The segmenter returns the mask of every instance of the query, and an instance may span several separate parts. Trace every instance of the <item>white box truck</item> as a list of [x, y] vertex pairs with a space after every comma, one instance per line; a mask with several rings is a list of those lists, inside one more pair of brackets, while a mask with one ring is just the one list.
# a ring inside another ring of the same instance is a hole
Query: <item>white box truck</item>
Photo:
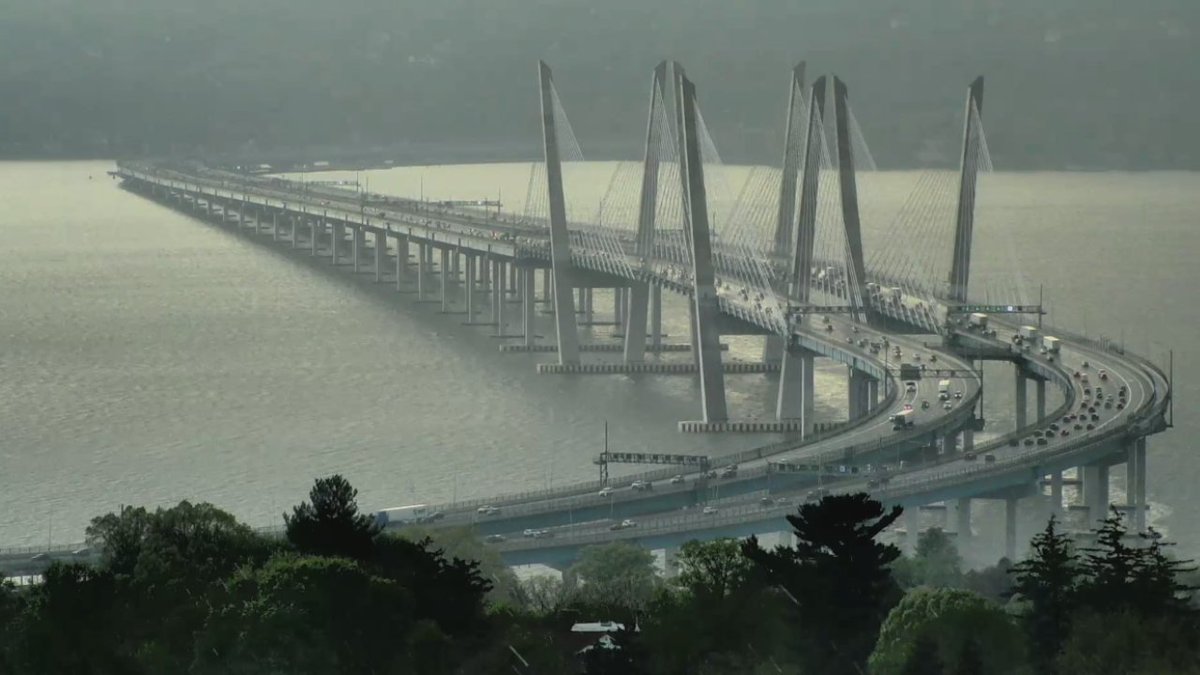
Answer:
[[1024, 342], [1036, 345], [1039, 332], [1038, 327], [1026, 325], [1019, 328], [1019, 334], [1022, 338]]
[[376, 522], [382, 527], [423, 522], [430, 514], [428, 505], [423, 504], [382, 509], [376, 513]]
[[1043, 347], [1047, 353], [1054, 354], [1058, 354], [1060, 350], [1060, 342], [1059, 338], [1052, 336], [1045, 336], [1042, 341], [1043, 343]]
[[986, 329], [988, 325], [988, 314], [976, 312], [969, 315], [969, 325], [974, 328]]

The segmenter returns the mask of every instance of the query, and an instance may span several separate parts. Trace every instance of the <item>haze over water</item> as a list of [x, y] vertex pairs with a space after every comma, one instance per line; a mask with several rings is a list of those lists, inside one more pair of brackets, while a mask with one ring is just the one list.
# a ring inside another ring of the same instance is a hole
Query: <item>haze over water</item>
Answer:
[[[0, 163], [2, 257], [0, 267], [0, 546], [80, 541], [89, 518], [124, 504], [163, 506], [185, 499], [214, 502], [254, 525], [277, 523], [281, 512], [303, 499], [313, 478], [340, 471], [358, 487], [364, 509], [477, 497], [593, 478], [605, 419], [609, 420], [612, 448], [714, 454], [762, 442], [764, 438], [680, 435], [674, 423], [700, 414], [696, 387], [691, 377], [538, 377], [532, 364], [551, 358], [498, 353], [497, 340], [412, 298], [263, 246], [120, 190], [106, 175], [110, 162], [80, 163]], [[1183, 173], [995, 174], [981, 197], [976, 243], [978, 279], [1011, 267], [1012, 257], [977, 253], [998, 250], [1005, 227], [1032, 288], [1044, 282], [1052, 322], [1092, 334], [1104, 333], [1165, 364], [1165, 349], [1175, 347], [1177, 430], [1150, 438], [1150, 499], [1183, 554], [1200, 550], [1200, 523], [1190, 517], [1200, 503], [1192, 490], [1197, 464], [1188, 442], [1200, 429], [1189, 413], [1198, 400], [1199, 364], [1190, 348], [1200, 311], [1189, 296], [1200, 280], [1190, 251], [1200, 250], [1200, 174]], [[397, 169], [372, 175], [371, 191], [435, 198], [523, 198], [529, 165]], [[730, 378], [731, 406], [737, 416], [767, 415], [775, 382], [753, 375]], [[1011, 371], [988, 368], [989, 432], [1011, 426]], [[829, 366], [819, 373], [818, 414], [836, 420], [846, 393], [841, 369]], [[667, 329], [672, 341], [685, 341], [679, 299], [669, 299]], [[867, 244], [902, 235], [867, 220]], [[755, 345], [733, 339], [735, 357], [754, 358]], [[612, 310], [597, 294], [598, 315]]]

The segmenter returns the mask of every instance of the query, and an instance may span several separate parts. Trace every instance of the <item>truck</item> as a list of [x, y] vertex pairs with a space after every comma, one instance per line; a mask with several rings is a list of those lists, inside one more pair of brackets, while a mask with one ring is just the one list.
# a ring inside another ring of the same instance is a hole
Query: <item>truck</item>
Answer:
[[948, 394], [950, 390], [951, 386], [951, 381], [948, 379], [941, 379], [938, 384], [938, 390], [939, 394]]
[[1036, 346], [1039, 332], [1038, 328], [1034, 326], [1024, 325], [1019, 328], [1019, 334], [1021, 337], [1023, 342]]
[[974, 328], [986, 329], [988, 325], [988, 314], [976, 312], [969, 315], [969, 325]]
[[1052, 336], [1045, 336], [1042, 341], [1043, 342], [1043, 346], [1047, 353], [1056, 354], [1060, 352], [1060, 342], [1059, 338]]
[[416, 504], [407, 506], [395, 507], [381, 510], [375, 513], [376, 523], [381, 527], [394, 526], [424, 522], [429, 518], [431, 514], [428, 506], [424, 504]]
[[899, 431], [913, 427], [913, 422], [914, 410], [909, 409], [895, 414], [891, 418], [894, 431]]

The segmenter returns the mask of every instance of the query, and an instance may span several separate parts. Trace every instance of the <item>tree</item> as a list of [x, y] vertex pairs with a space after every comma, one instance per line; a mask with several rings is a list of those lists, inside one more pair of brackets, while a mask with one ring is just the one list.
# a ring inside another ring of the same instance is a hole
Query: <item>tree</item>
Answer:
[[703, 542], [695, 540], [684, 543], [676, 556], [677, 574], [673, 582], [696, 597], [717, 600], [728, 597], [742, 589], [749, 583], [752, 567], [750, 560], [743, 554], [740, 541], [726, 538]]
[[1013, 594], [1028, 603], [1029, 609], [1023, 616], [1034, 665], [1039, 672], [1054, 673], [1054, 659], [1069, 632], [1072, 615], [1078, 605], [1078, 588], [1082, 570], [1068, 534], [1057, 531], [1056, 518], [1052, 516], [1044, 530], [1031, 540], [1031, 556], [1011, 568], [1014, 580]]
[[443, 557], [474, 561], [480, 575], [492, 584], [487, 599], [492, 603], [512, 603], [517, 601], [519, 596], [519, 582], [512, 570], [504, 561], [495, 547], [485, 545], [476, 530], [468, 527], [430, 528], [418, 526], [408, 526], [399, 531], [397, 535], [411, 541], [419, 542], [427, 539], [431, 541], [433, 546], [442, 551]]
[[941, 528], [931, 528], [919, 534], [917, 548], [912, 558], [902, 558], [896, 561], [895, 569], [897, 580], [902, 586], [909, 587], [922, 585], [936, 587], [959, 587], [963, 583], [962, 560], [953, 541]]
[[781, 546], [770, 551], [762, 549], [754, 536], [744, 542], [743, 551], [767, 583], [781, 587], [796, 605], [802, 637], [797, 645], [814, 671], [826, 673], [851, 673], [861, 669], [872, 649], [877, 631], [887, 612], [899, 598], [900, 591], [891, 575], [890, 565], [901, 555], [897, 547], [876, 542], [876, 537], [902, 514], [899, 505], [886, 512], [881, 503], [862, 493], [824, 497], [820, 502], [801, 505], [797, 514], [786, 517], [794, 529], [797, 540], [795, 549]]
[[930, 660], [920, 655], [923, 640], [930, 642], [936, 647], [937, 661], [941, 670], [947, 665], [956, 665], [965, 659], [982, 662], [983, 666], [971, 675], [999, 675], [1013, 672], [1025, 663], [1025, 642], [1019, 628], [1012, 618], [994, 603], [965, 590], [941, 588], [918, 588], [909, 592], [890, 612], [880, 631], [877, 644], [869, 662], [871, 675], [898, 675], [909, 672], [914, 661], [929, 664]]
[[999, 560], [995, 565], [978, 570], [968, 570], [963, 576], [962, 587], [996, 602], [1002, 603], [1008, 600], [1012, 594], [1012, 579], [1009, 571], [1013, 565], [1012, 561], [1005, 557]]
[[1060, 675], [1090, 675], [1097, 673], [1120, 675], [1200, 675], [1200, 648], [1194, 640], [1198, 626], [1194, 620], [1171, 615], [1157, 616], [1131, 611], [1101, 613], [1083, 609], [1075, 618], [1070, 635], [1055, 659], [1055, 671]]
[[484, 598], [491, 589], [491, 583], [480, 574], [477, 561], [449, 558], [428, 539], [415, 542], [390, 534], [384, 534], [376, 539], [374, 556], [368, 565], [381, 577], [393, 581], [410, 594], [416, 616], [433, 620], [442, 632], [454, 638], [476, 634], [484, 626]]
[[654, 558], [651, 552], [634, 544], [620, 541], [598, 546], [590, 546], [583, 549], [579, 560], [571, 569], [583, 584], [581, 592], [586, 600], [597, 604], [636, 609], [646, 608], [659, 581], [654, 566]]
[[1080, 587], [1081, 603], [1100, 613], [1132, 611], [1151, 616], [1167, 613], [1178, 615], [1189, 613], [1190, 588], [1178, 581], [1180, 574], [1191, 571], [1190, 562], [1170, 560], [1166, 555], [1161, 537], [1152, 528], [1140, 538], [1139, 546], [1126, 544], [1127, 532], [1121, 513], [1114, 507], [1096, 532], [1096, 545], [1085, 549], [1083, 566], [1085, 575]]
[[381, 529], [371, 515], [359, 513], [356, 500], [357, 492], [344, 477], [336, 474], [330, 477], [316, 480], [309, 494], [309, 500], [293, 508], [292, 515], [284, 514], [287, 539], [299, 552], [317, 555], [340, 556], [361, 560], [369, 558], [374, 550], [374, 541]]
[[[922, 634], [915, 639], [912, 651], [907, 657], [899, 675], [944, 675], [945, 671], [940, 657], [938, 653], [938, 646], [935, 640], [927, 634]], [[872, 673], [876, 672], [872, 667]]]
[[256, 673], [285, 672], [317, 675], [322, 673], [373, 674], [406, 672], [413, 634], [413, 605], [407, 592], [392, 581], [371, 575], [349, 559], [282, 554], [273, 558], [262, 567], [241, 569], [229, 582], [230, 601], [214, 611], [197, 641], [195, 670], [200, 673]]

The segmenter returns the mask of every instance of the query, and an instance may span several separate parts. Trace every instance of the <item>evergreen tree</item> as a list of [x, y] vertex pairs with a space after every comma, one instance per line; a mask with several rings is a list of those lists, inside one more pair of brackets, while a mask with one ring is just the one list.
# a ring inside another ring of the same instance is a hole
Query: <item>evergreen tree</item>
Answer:
[[1022, 596], [1031, 606], [1024, 618], [1034, 662], [1039, 672], [1054, 673], [1054, 659], [1069, 632], [1072, 614], [1078, 605], [1078, 590], [1081, 571], [1078, 554], [1074, 550], [1069, 536], [1056, 530], [1056, 519], [1052, 515], [1045, 529], [1031, 540], [1032, 556], [1010, 568], [1014, 579], [1012, 594]]
[[901, 670], [901, 675], [944, 675], [945, 671], [943, 664], [939, 656], [937, 641], [930, 635], [921, 635], [915, 641], [912, 652]]
[[831, 495], [818, 502], [800, 505], [797, 515], [787, 516], [798, 540], [795, 548], [781, 546], [769, 551], [760, 547], [756, 538], [752, 537], [743, 544], [743, 552], [754, 564], [767, 583], [782, 588], [794, 604], [799, 617], [800, 638], [796, 646], [815, 673], [855, 673], [862, 670], [873, 648], [879, 627], [901, 594], [889, 567], [901, 555], [896, 546], [878, 543], [875, 538], [902, 514], [899, 505], [886, 512], [881, 503], [862, 493], [850, 495]]
[[328, 478], [317, 479], [309, 494], [309, 500], [293, 508], [292, 515], [284, 514], [287, 540], [301, 553], [329, 556], [342, 556], [359, 560], [367, 559], [374, 553], [374, 540], [381, 530], [371, 515], [359, 513], [356, 500], [357, 492], [344, 477], [336, 474]]

